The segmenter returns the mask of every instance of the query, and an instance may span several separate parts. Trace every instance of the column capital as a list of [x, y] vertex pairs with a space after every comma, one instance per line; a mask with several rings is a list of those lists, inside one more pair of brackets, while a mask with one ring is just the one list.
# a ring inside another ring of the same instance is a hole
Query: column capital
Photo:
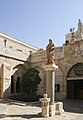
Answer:
[[44, 67], [46, 71], [53, 71], [59, 68], [58, 67], [56, 64], [46, 64]]

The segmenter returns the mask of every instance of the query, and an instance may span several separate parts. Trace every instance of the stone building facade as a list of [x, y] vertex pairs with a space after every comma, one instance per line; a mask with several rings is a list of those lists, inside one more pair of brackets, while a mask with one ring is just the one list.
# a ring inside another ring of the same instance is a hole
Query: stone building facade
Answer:
[[[46, 72], [44, 68], [44, 65], [45, 67], [47, 61], [46, 50], [44, 49], [39, 49], [30, 45], [24, 43], [20, 41], [6, 35], [2, 33], [0, 33], [0, 96], [1, 98], [10, 96], [10, 95], [20, 91], [19, 85], [21, 76], [24, 70], [30, 66], [32, 67], [36, 67], [39, 69], [40, 73], [41, 81], [38, 87], [38, 91], [37, 94], [44, 95], [42, 94], [46, 92]], [[55, 63], [58, 67], [59, 68], [55, 70], [55, 98], [56, 100], [71, 99], [83, 99], [83, 26], [81, 20], [79, 20], [78, 23], [78, 28], [76, 32], [72, 31], [68, 34], [66, 34], [66, 38], [65, 42], [62, 46], [58, 47], [55, 47], [54, 57], [54, 61]]]
[[30, 59], [30, 54], [31, 50], [33, 52], [37, 52], [38, 48], [35, 47], [28, 44], [26, 44], [16, 39], [2, 33], [0, 33], [0, 98], [4, 98], [3, 97], [7, 98], [13, 94], [15, 94], [15, 93], [20, 91], [20, 85], [19, 87], [20, 81], [20, 79], [24, 70], [30, 66], [30, 61], [29, 63]]

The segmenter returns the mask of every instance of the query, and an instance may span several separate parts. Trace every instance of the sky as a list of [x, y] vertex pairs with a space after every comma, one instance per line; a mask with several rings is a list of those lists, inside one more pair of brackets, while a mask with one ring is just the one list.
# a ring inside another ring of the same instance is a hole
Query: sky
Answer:
[[29, 44], [35, 46], [39, 48], [44, 48], [47, 46], [49, 39], [52, 39], [55, 46], [61, 46], [64, 44], [65, 38], [65, 34], [69, 33], [70, 28], [75, 28], [76, 31], [77, 29], [78, 18], [79, 20], [80, 18], [83, 23], [83, 0], [0, 0], [0, 32], [2, 32], [17, 39]]

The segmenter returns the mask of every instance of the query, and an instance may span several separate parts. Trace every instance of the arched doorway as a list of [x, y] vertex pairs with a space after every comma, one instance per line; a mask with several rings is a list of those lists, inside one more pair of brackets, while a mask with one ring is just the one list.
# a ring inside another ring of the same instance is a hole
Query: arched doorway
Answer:
[[69, 71], [67, 77], [67, 98], [70, 99], [82, 99], [83, 101], [83, 63], [78, 63], [74, 65]]

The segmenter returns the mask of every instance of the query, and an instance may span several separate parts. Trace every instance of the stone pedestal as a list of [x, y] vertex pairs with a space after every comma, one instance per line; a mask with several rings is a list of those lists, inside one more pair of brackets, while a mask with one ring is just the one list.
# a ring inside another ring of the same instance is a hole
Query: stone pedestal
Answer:
[[42, 112], [39, 114], [44, 117], [48, 117], [49, 115], [49, 106], [50, 98], [47, 98], [47, 94], [44, 94], [43, 97], [45, 97], [40, 99], [40, 100], [42, 103]]
[[55, 114], [55, 104], [50, 104], [49, 107], [49, 114], [50, 116], [54, 116]]
[[56, 102], [55, 105], [55, 116], [56, 114], [59, 115], [64, 112], [63, 105], [63, 103], [61, 102]]

